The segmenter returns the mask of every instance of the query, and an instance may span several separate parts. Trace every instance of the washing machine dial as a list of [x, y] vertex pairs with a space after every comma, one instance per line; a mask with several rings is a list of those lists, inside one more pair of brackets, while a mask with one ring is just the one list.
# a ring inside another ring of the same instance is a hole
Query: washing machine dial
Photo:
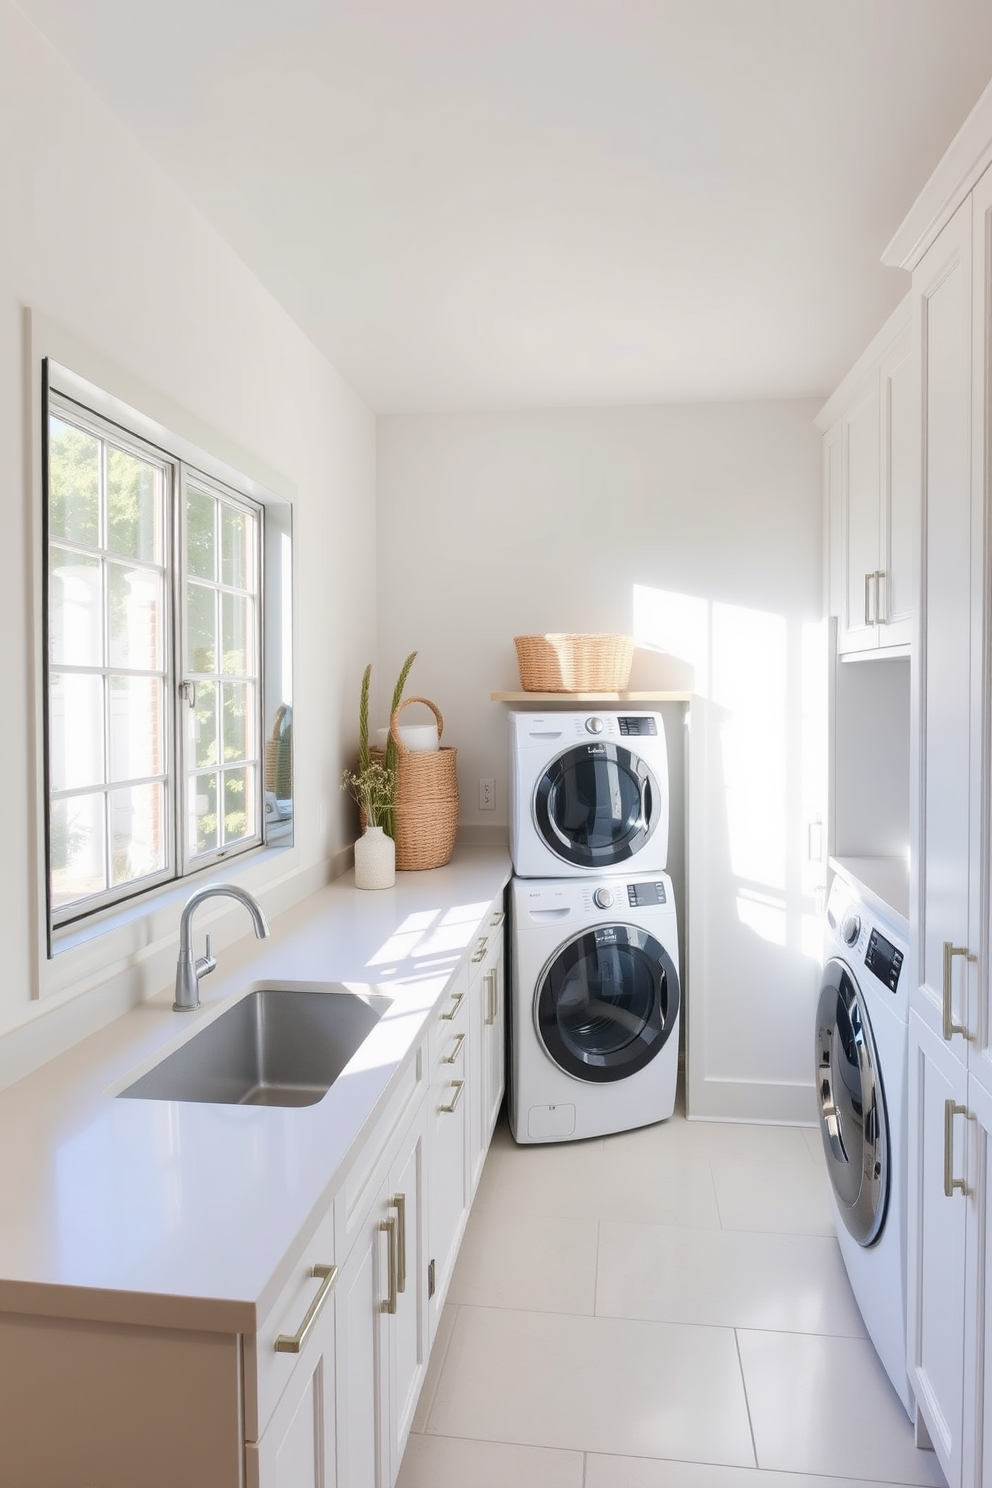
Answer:
[[861, 927], [861, 918], [855, 910], [848, 910], [841, 921], [840, 934], [843, 941], [849, 946], [854, 946], [859, 938]]
[[591, 717], [586, 720], [585, 727], [588, 732], [595, 735], [602, 733], [604, 729], [604, 723], [602, 719], [598, 717]]
[[609, 887], [600, 887], [594, 893], [593, 898], [595, 903], [599, 908], [604, 909], [610, 908], [613, 904], [615, 898], [614, 893]]

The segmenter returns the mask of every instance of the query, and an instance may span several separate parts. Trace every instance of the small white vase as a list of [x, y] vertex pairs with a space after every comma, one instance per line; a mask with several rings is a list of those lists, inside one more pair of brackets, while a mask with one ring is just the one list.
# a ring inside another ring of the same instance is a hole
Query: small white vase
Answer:
[[362, 837], [357, 840], [354, 847], [355, 887], [361, 889], [382, 889], [392, 887], [395, 882], [395, 841], [384, 833], [382, 826], [368, 826]]

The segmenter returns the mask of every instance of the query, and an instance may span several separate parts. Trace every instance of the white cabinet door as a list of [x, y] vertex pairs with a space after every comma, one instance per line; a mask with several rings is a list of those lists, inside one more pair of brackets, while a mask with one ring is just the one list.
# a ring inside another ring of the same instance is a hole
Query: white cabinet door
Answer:
[[915, 546], [918, 509], [919, 434], [920, 424], [917, 381], [914, 375], [911, 338], [907, 333], [886, 355], [880, 367], [880, 427], [881, 439], [879, 569], [876, 602], [879, 647], [908, 646], [913, 642], [919, 590]]
[[844, 502], [843, 521], [846, 577], [839, 631], [839, 644], [842, 651], [873, 649], [878, 643], [875, 576], [879, 565], [880, 452], [880, 407], [878, 378], [876, 373], [842, 417], [842, 445]]
[[967, 1117], [967, 1073], [943, 1040], [913, 1013], [910, 1020], [909, 1082], [909, 1137], [914, 1159], [910, 1170], [908, 1260], [909, 1264], [908, 1355], [909, 1375], [917, 1403], [950, 1488], [958, 1488], [962, 1481], [962, 1439], [964, 1415], [965, 1283], [966, 1246], [969, 1218], [964, 1191], [953, 1185], [962, 1179]]
[[391, 1488], [397, 1473], [427, 1366], [425, 1219], [426, 1211], [426, 1179], [425, 1106], [421, 1103], [401, 1142], [344, 1266], [338, 1283], [336, 1354], [337, 1372], [338, 1482], [348, 1488]]
[[[384, 1355], [388, 1365], [388, 1407], [383, 1413], [384, 1432], [383, 1463], [389, 1466], [382, 1483], [392, 1486], [397, 1475], [427, 1368], [428, 1342], [426, 1283], [427, 1155], [427, 1105], [423, 1103], [391, 1168], [384, 1200], [384, 1224], [396, 1227], [387, 1229], [387, 1262], [396, 1268], [386, 1289], [387, 1309], [383, 1314]], [[395, 1310], [388, 1311], [389, 1298], [395, 1297]]]
[[971, 1030], [975, 1014], [974, 935], [977, 922], [979, 822], [974, 813], [976, 769], [980, 769], [980, 710], [972, 707], [972, 670], [975, 657], [975, 611], [982, 612], [972, 595], [971, 370], [972, 256], [970, 198], [956, 213], [914, 273], [915, 330], [921, 355], [924, 429], [922, 559], [923, 618], [918, 688], [918, 719], [920, 731], [917, 882], [919, 986], [913, 1002], [920, 1015], [967, 1059], [965, 1035], [954, 1029]]
[[483, 1042], [482, 1072], [483, 1080], [482, 1106], [484, 1141], [483, 1160], [489, 1145], [502, 1102], [505, 1084], [506, 1025], [505, 1020], [505, 968], [504, 939], [502, 930], [503, 916], [499, 911], [498, 925], [492, 927], [493, 937], [491, 954], [482, 978], [482, 996], [481, 1019]]
[[905, 653], [914, 638], [918, 583], [915, 551], [920, 431], [919, 401], [909, 328], [903, 323], [888, 326], [835, 397], [841, 400], [835, 421], [824, 432], [824, 494], [827, 522], [827, 588], [830, 612], [838, 616], [838, 652], [842, 655], [864, 655], [895, 648]]
[[494, 905], [472, 960], [472, 1005], [471, 1062], [472, 1106], [471, 1135], [471, 1192], [474, 1196], [481, 1175], [503, 1094], [505, 1049], [503, 970], [503, 934], [504, 910]]
[[[334, 1488], [338, 1481], [335, 1430], [335, 1380], [336, 1376], [334, 1306], [330, 1292], [337, 1279], [335, 1267], [314, 1278], [315, 1293], [312, 1302], [315, 1320], [291, 1379], [258, 1443], [249, 1443], [246, 1450], [247, 1488]], [[301, 1321], [305, 1327], [310, 1314]]]
[[336, 1385], [338, 1482], [345, 1488], [376, 1488], [381, 1481], [379, 1466], [379, 1393], [381, 1341], [380, 1284], [382, 1237], [379, 1228], [379, 1203], [358, 1235], [339, 1277], [336, 1300]]

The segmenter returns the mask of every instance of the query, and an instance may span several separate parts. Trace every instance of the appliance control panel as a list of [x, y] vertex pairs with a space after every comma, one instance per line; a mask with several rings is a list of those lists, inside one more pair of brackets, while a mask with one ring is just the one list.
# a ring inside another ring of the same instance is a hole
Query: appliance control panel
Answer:
[[625, 716], [620, 716], [618, 721], [621, 736], [638, 737], [658, 737], [657, 720], [655, 716], [648, 714], [647, 715]]
[[644, 883], [627, 884], [628, 905], [633, 908], [663, 905], [667, 903], [665, 884], [660, 881]]
[[896, 993], [903, 961], [903, 952], [892, 944], [876, 929], [872, 929], [865, 955], [865, 966], [891, 992]]

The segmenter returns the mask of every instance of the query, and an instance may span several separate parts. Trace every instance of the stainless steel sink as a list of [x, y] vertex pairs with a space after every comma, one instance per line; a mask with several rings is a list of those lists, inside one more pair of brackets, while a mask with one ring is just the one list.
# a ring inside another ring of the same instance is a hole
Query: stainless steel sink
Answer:
[[326, 984], [318, 989], [269, 985], [252, 991], [119, 1094], [127, 1098], [290, 1107], [306, 1106], [319, 1102], [389, 1007], [390, 999], [373, 994], [359, 995], [338, 984]]

